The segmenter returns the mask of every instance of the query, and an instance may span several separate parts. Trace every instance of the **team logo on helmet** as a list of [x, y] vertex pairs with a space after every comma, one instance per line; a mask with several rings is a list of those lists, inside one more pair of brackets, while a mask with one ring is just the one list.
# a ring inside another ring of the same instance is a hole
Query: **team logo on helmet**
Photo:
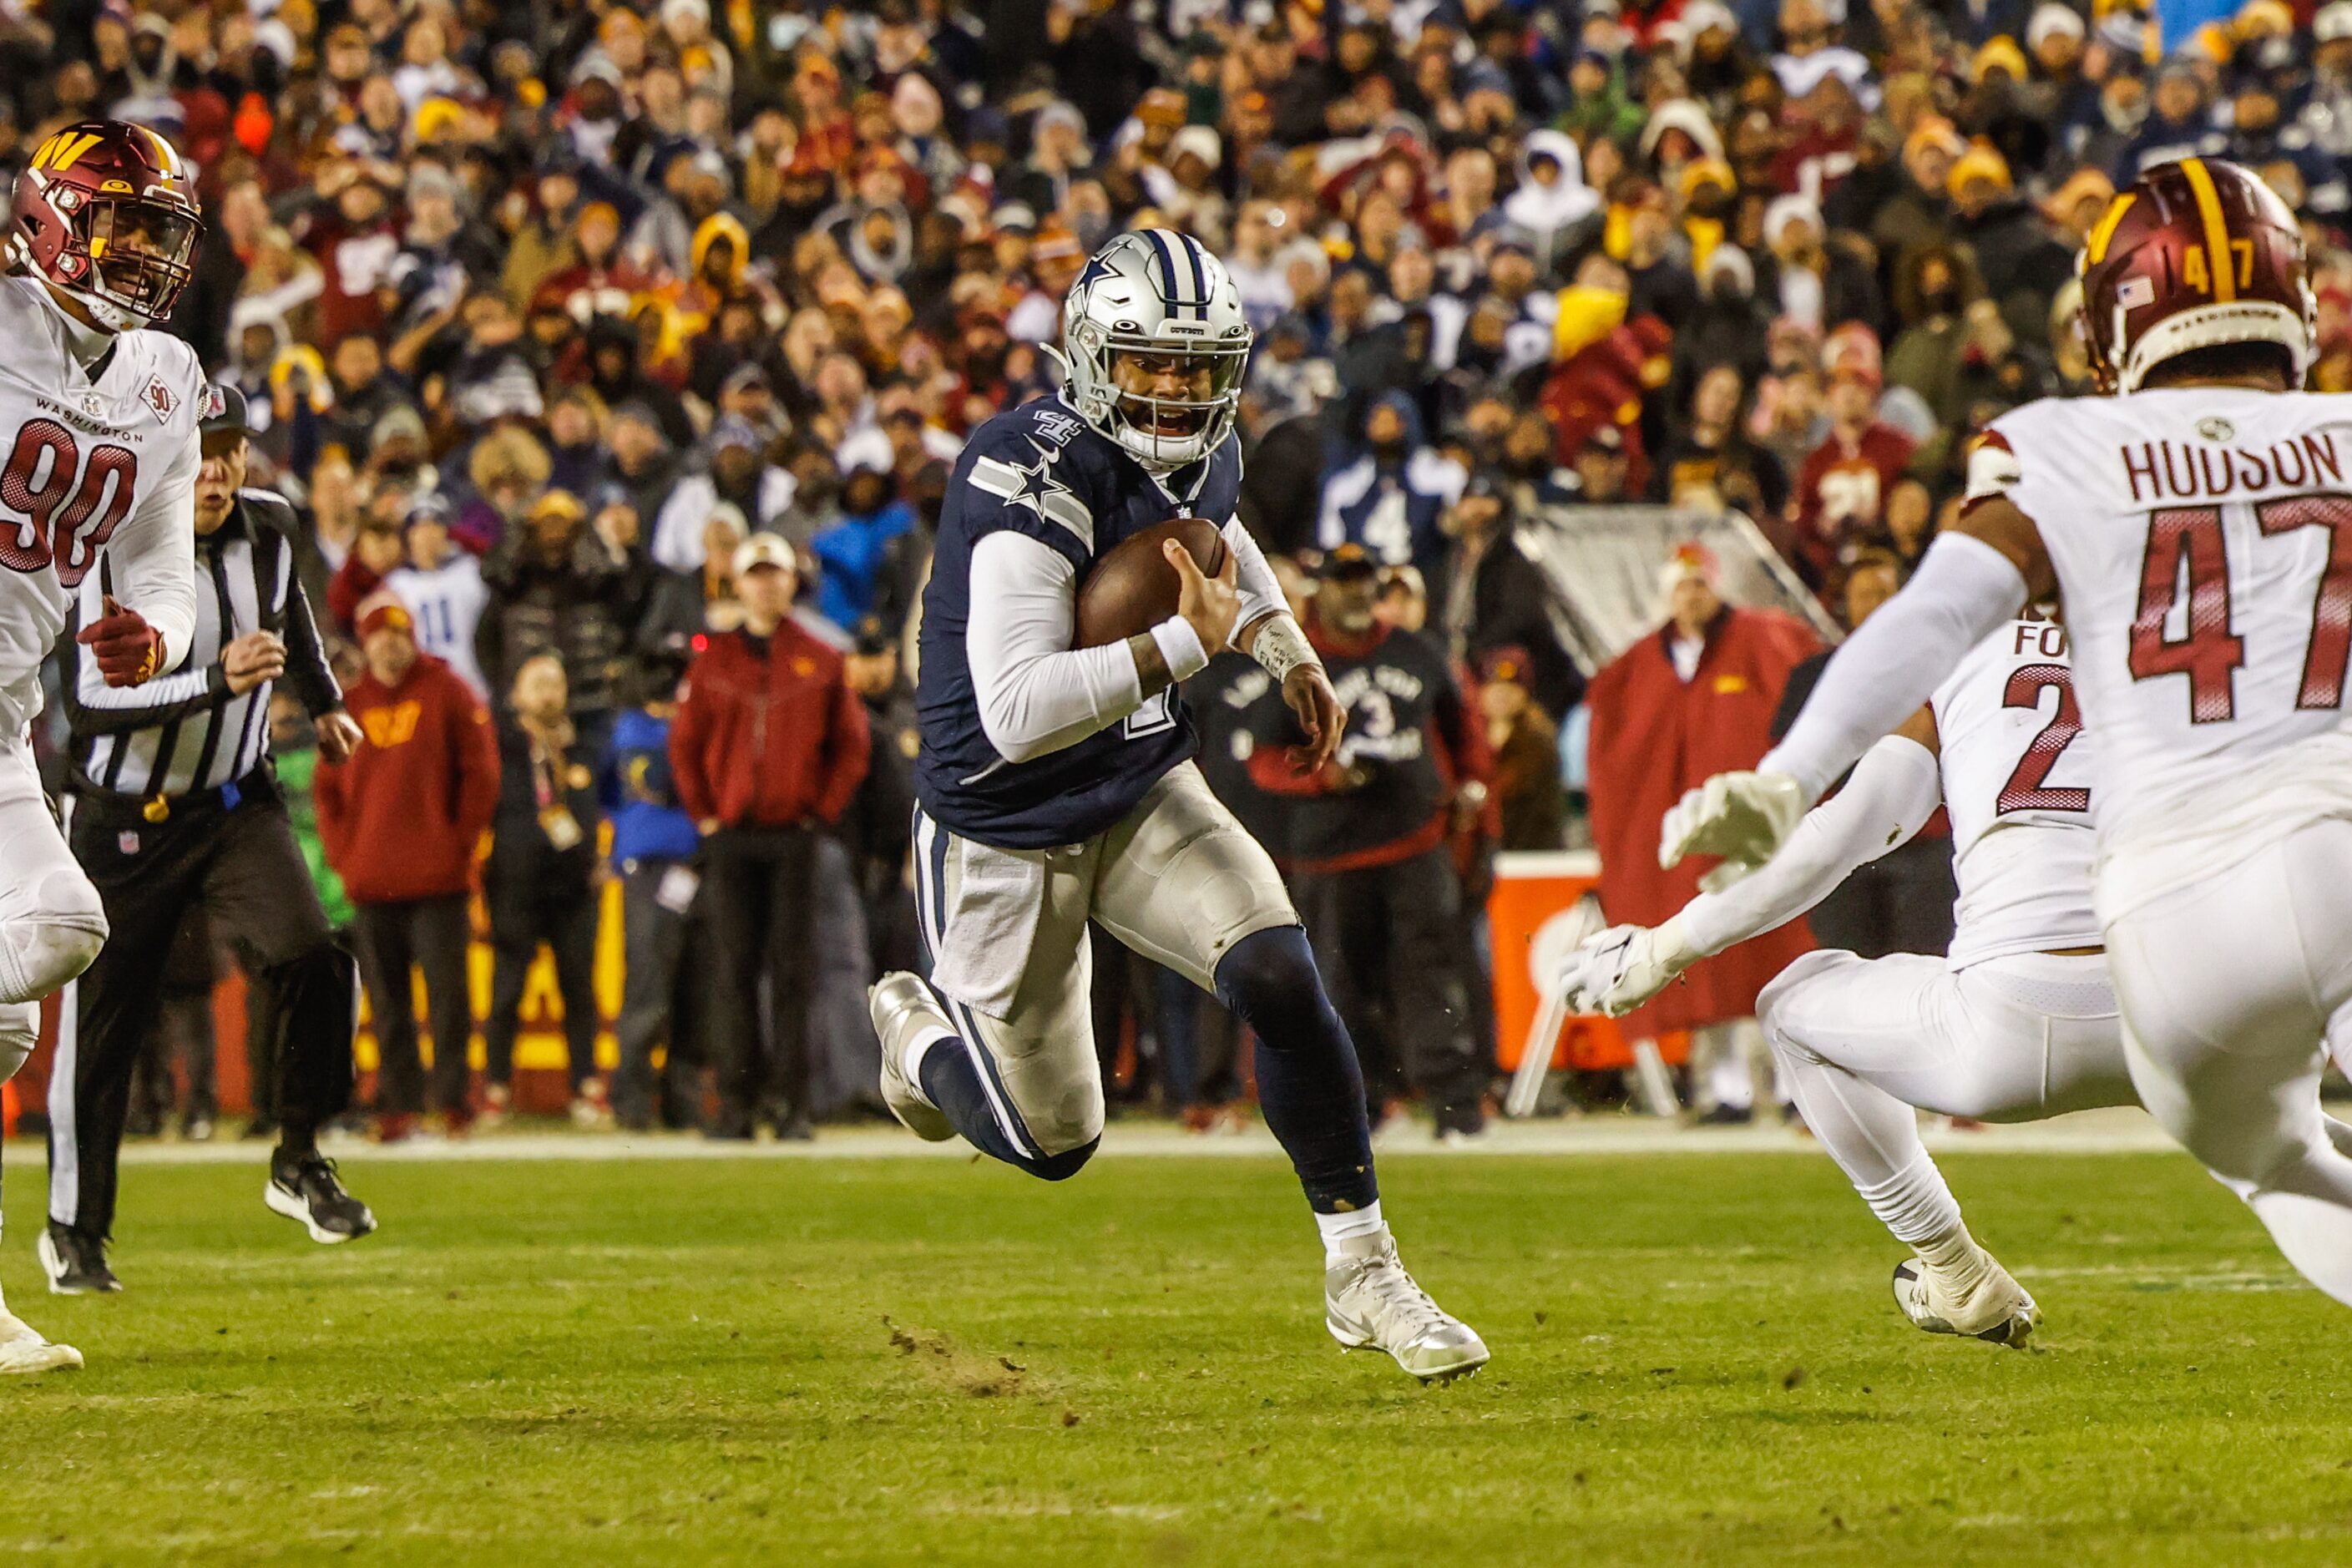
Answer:
[[1065, 397], [1080, 417], [1148, 467], [1163, 473], [1185, 468], [1214, 452], [1234, 426], [1253, 334], [1242, 310], [1238, 289], [1222, 263], [1189, 235], [1155, 227], [1119, 235], [1092, 257], [1071, 289], [1065, 308], [1063, 357], [1069, 374]]
[[164, 138], [145, 127], [112, 121], [93, 121], [60, 129], [43, 141], [15, 181], [7, 258], [39, 276], [83, 307], [97, 324], [114, 331], [165, 320], [192, 274], [194, 247], [203, 230], [190, 167]]

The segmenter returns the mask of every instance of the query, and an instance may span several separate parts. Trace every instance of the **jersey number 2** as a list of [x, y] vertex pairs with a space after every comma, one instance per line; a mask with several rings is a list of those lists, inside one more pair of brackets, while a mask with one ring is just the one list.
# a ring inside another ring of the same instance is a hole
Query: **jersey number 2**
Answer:
[[35, 418], [21, 426], [0, 473], [0, 507], [22, 519], [0, 515], [0, 564], [21, 573], [35, 573], [53, 564], [59, 583], [68, 589], [78, 585], [96, 560], [100, 548], [132, 508], [136, 467], [135, 454], [118, 444], [92, 446], [85, 461], [72, 433], [53, 419]]
[[[2173, 674], [2188, 675], [2192, 723], [2225, 721], [2234, 718], [2233, 672], [2243, 663], [2243, 641], [2231, 631], [2231, 584], [2220, 508], [2159, 510], [2152, 514], [2129, 649], [2129, 667], [2136, 680]], [[2257, 502], [2253, 511], [2263, 534], [2272, 537], [2317, 526], [2329, 532], [2328, 558], [2315, 588], [2310, 637], [2296, 705], [2301, 710], [2336, 710], [2344, 702], [2347, 657], [2352, 655], [2352, 499], [2325, 494]], [[2167, 625], [2179, 603], [2184, 577], [2189, 599], [2182, 637], [2167, 637]]]
[[1997, 797], [1996, 816], [2029, 810], [2087, 812], [2091, 795], [2088, 787], [2047, 787], [2042, 784], [2061, 755], [2081, 731], [2082, 723], [2067, 665], [2040, 664], [2019, 667], [2011, 673], [2004, 690], [2004, 708], [2039, 710], [2043, 691], [2054, 688], [2060, 695], [2056, 712], [2032, 741]]

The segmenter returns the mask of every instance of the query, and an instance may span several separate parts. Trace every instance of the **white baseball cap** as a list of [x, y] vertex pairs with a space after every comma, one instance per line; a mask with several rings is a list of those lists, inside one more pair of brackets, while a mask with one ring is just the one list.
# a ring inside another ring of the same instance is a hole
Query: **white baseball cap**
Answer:
[[791, 543], [774, 533], [762, 531], [752, 533], [736, 547], [731, 563], [734, 574], [740, 578], [757, 567], [764, 566], [776, 567], [798, 574], [798, 559]]
[[2037, 48], [2043, 40], [2054, 35], [2064, 34], [2079, 40], [2086, 36], [2086, 26], [2083, 17], [2069, 6], [2055, 0], [2047, 0], [2032, 13], [2027, 28], [2026, 40], [2029, 48]]

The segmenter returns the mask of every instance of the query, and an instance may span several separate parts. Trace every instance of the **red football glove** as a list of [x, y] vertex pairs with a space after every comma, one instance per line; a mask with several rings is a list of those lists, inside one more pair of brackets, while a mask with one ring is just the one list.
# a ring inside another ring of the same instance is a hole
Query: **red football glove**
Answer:
[[140, 685], [159, 670], [163, 654], [163, 639], [138, 612], [121, 607], [110, 595], [104, 598], [105, 616], [84, 628], [75, 640], [89, 649], [107, 686], [118, 688]]

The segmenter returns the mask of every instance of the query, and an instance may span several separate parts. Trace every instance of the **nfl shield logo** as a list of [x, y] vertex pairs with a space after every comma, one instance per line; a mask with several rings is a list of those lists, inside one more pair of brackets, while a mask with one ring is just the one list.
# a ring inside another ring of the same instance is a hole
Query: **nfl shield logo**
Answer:
[[125, 856], [136, 855], [140, 849], [140, 835], [134, 830], [125, 830], [118, 833], [118, 849]]

